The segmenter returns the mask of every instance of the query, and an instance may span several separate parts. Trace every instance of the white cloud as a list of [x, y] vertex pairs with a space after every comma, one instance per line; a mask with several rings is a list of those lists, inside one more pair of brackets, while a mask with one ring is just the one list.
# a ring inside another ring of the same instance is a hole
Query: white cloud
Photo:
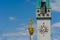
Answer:
[[25, 29], [26, 28], [22, 27], [23, 28], [19, 27], [17, 28], [16, 29], [16, 30], [21, 31], [25, 31]]
[[0, 40], [2, 40], [2, 37], [0, 37]]
[[4, 37], [8, 40], [28, 40], [29, 38], [29, 33], [27, 32], [16, 32], [12, 33], [5, 33], [1, 36], [4, 38]]
[[54, 38], [53, 40], [59, 40], [55, 38]]
[[53, 24], [52, 27], [60, 27], [60, 22]]
[[15, 20], [17, 18], [13, 17], [9, 17], [9, 20]]
[[11, 37], [13, 38], [9, 37], [11, 38], [7, 38], [7, 40], [29, 40], [29, 38], [22, 37], [16, 38], [18, 37]]
[[20, 24], [20, 26], [25, 26], [27, 24], [22, 23], [24, 24]]
[[[4, 37], [8, 39], [6, 40], [29, 40], [29, 34], [28, 30], [29, 29], [25, 30], [25, 27], [22, 27], [21, 31], [17, 32], [9, 33], [5, 33], [1, 36], [4, 38]], [[35, 31], [33, 37], [36, 36], [36, 32]], [[34, 24], [35, 29], [36, 28], [36, 24]], [[26, 24], [26, 29], [28, 27]]]
[[53, 38], [53, 40], [60, 40], [60, 37], [56, 38]]
[[51, 2], [52, 9], [53, 11], [57, 11], [60, 12], [60, 0], [53, 0], [56, 2]]
[[56, 34], [58, 31], [55, 29], [60, 28], [60, 22], [58, 22], [51, 25], [53, 26], [50, 28], [52, 28], [51, 32], [54, 34]]
[[22, 36], [29, 35], [28, 32], [15, 32], [13, 33], [5, 33], [1, 36], [6, 37], [12, 37], [17, 36], [21, 36], [24, 35]]
[[[4, 37], [8, 40], [30, 40], [29, 35], [29, 33], [27, 32], [22, 33], [24, 32], [16, 32], [14, 33], [5, 33], [1, 36], [4, 38]], [[33, 38], [35, 35], [32, 36], [32, 37]]]

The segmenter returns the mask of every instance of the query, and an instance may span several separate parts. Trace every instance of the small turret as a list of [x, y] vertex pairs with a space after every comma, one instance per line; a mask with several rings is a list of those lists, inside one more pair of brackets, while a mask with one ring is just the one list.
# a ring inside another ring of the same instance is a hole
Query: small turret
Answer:
[[37, 19], [51, 19], [51, 11], [50, 0], [38, 0], [37, 5], [36, 16]]

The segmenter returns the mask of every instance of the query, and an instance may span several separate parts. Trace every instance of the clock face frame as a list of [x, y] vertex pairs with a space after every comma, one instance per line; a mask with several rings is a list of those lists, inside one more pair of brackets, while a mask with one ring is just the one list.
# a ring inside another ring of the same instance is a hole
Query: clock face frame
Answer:
[[43, 26], [42, 24], [39, 31], [41, 34], [45, 34], [48, 33], [48, 26], [47, 28], [43, 22]]

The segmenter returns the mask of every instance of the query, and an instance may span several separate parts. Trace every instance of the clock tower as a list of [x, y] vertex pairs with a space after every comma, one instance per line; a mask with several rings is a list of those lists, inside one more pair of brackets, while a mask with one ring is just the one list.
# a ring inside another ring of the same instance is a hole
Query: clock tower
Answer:
[[50, 23], [51, 19], [51, 11], [50, 0], [45, 1], [47, 0], [37, 0], [37, 1], [36, 13], [37, 25], [37, 40], [51, 40], [51, 36], [50, 38], [51, 34], [51, 27]]

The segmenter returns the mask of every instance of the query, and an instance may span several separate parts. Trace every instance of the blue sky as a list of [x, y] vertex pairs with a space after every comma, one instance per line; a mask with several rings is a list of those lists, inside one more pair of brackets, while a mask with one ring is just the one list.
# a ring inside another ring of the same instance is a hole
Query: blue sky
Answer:
[[[34, 20], [34, 26], [36, 29], [36, 20], [37, 22], [36, 17], [36, 4], [37, 0], [0, 0], [0, 40], [25, 40], [29, 40], [29, 36], [27, 28], [29, 21], [30, 18], [33, 18]], [[53, 37], [50, 39], [55, 40], [60, 40], [60, 33], [59, 35], [60, 31], [59, 32], [60, 28], [60, 17], [59, 19], [60, 15], [60, 6], [59, 2], [60, 0], [51, 0], [51, 4], [52, 12], [51, 11], [52, 15], [51, 26], [52, 32], [50, 33], [52, 33], [51, 37]], [[37, 33], [35, 31], [33, 38], [34, 39], [36, 40], [37, 39], [35, 34]], [[23, 39], [23, 38], [24, 38], [25, 39]]]

